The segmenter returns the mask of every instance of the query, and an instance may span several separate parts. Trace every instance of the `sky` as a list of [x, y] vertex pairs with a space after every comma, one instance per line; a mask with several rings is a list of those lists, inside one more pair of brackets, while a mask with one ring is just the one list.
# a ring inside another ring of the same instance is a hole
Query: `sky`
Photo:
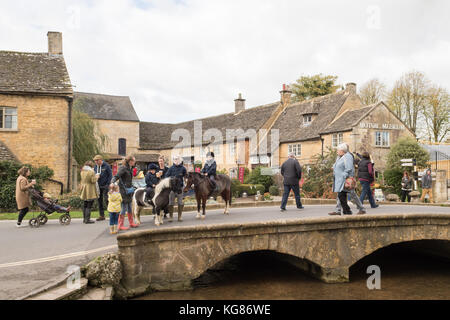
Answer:
[[63, 32], [63, 51], [74, 91], [129, 96], [141, 121], [174, 123], [217, 115], [234, 111], [234, 101], [241, 92], [248, 108], [279, 101], [282, 85], [292, 83], [301, 76], [319, 74], [338, 76], [339, 85], [354, 81], [359, 87], [371, 78], [378, 78], [390, 87], [406, 72], [416, 70], [423, 72], [434, 83], [450, 90], [450, 1], [442, 0], [369, 1], [227, 0], [58, 0], [0, 0], [0, 50], [31, 52], [47, 52], [47, 31]]

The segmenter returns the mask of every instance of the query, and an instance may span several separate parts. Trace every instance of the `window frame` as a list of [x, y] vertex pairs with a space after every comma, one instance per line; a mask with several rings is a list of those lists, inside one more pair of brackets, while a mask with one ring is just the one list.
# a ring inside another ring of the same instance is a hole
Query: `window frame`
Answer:
[[[344, 139], [343, 137], [343, 133], [334, 133], [332, 136], [332, 146], [333, 148], [337, 148], [338, 145], [343, 143]], [[335, 141], [336, 139], [336, 143], [335, 145]]]
[[[384, 148], [382, 147], [389, 148], [390, 146], [390, 132], [388, 131], [376, 131], [375, 134], [375, 147], [377, 147]], [[379, 138], [380, 136], [380, 140]]]
[[288, 144], [288, 153], [289, 155], [292, 151], [296, 157], [301, 157], [302, 151], [302, 147], [301, 143], [297, 143], [295, 144]]
[[312, 114], [304, 114], [303, 117], [303, 125], [306, 126], [310, 125], [312, 122]]
[[[18, 108], [16, 107], [4, 106], [0, 106], [1, 114], [0, 125], [1, 123], [0, 130], [5, 131], [17, 131], [18, 129]], [[11, 128], [7, 128], [6, 126], [7, 120], [6, 122], [6, 117], [11, 117]], [[12, 112], [11, 111], [13, 112], [8, 114], [7, 110], [8, 111]]]
[[[121, 156], [126, 156], [127, 146], [127, 139], [123, 138], [119, 138], [118, 141], [118, 154]], [[123, 142], [124, 154], [121, 153], [121, 142]]]

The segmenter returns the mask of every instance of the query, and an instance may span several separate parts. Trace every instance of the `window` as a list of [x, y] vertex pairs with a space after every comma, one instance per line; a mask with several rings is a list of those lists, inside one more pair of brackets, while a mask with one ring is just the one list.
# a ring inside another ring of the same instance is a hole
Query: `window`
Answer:
[[375, 134], [375, 144], [376, 146], [385, 147], [389, 147], [390, 145], [389, 132], [383, 131], [377, 131]]
[[234, 143], [229, 144], [229, 155], [233, 157], [235, 155], [236, 151], [236, 143], [232, 142]]
[[335, 148], [340, 144], [343, 143], [343, 133], [336, 133], [338, 134], [333, 134], [332, 141], [332, 147]]
[[120, 140], [119, 138], [119, 142], [118, 151], [119, 155], [124, 156], [126, 156], [126, 139], [121, 138]]
[[4, 107], [0, 107], [0, 129], [10, 129], [14, 130], [17, 129], [17, 109], [15, 108]]
[[301, 156], [301, 144], [291, 144], [289, 145], [288, 146], [288, 151], [289, 155], [290, 153], [294, 153], [295, 156]]
[[310, 114], [305, 114], [307, 115], [303, 115], [303, 125], [306, 126], [310, 124], [311, 124], [312, 120], [312, 115]]

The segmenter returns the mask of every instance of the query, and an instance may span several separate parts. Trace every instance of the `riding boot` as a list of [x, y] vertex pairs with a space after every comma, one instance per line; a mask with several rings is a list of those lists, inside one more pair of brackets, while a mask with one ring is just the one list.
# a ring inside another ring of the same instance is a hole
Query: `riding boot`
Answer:
[[172, 205], [170, 205], [168, 206], [169, 220], [167, 221], [172, 222], [173, 220], [174, 206]]
[[129, 224], [130, 227], [132, 228], [136, 228], [139, 226], [135, 224], [134, 223], [132, 213], [127, 213]]
[[178, 220], [179, 222], [183, 221], [182, 217], [182, 213], [183, 211], [184, 205], [178, 205]]
[[118, 228], [120, 230], [129, 230], [129, 228], [124, 226], [124, 224], [125, 216], [121, 214], [119, 215], [119, 219], [118, 223], [119, 221]]

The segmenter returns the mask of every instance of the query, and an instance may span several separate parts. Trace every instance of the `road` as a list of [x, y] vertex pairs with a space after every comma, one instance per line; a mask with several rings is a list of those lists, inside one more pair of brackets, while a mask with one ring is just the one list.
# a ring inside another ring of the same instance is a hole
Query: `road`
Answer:
[[[0, 248], [0, 299], [15, 299], [29, 293], [33, 290], [45, 285], [54, 277], [64, 274], [70, 265], [84, 265], [97, 256], [109, 252], [117, 252], [117, 244], [116, 237], [109, 234], [108, 221], [104, 221], [89, 225], [84, 225], [81, 219], [73, 219], [70, 226], [61, 226], [57, 220], [50, 220], [46, 225], [36, 229], [28, 228], [15, 228], [15, 221], [0, 221], [0, 240], [2, 244]], [[176, 226], [202, 225], [206, 224], [237, 223], [268, 221], [290, 219], [305, 219], [313, 217], [330, 217], [326, 214], [333, 210], [334, 206], [328, 205], [310, 205], [301, 211], [292, 206], [285, 212], [281, 213], [278, 207], [240, 208], [231, 208], [230, 216], [225, 216], [222, 209], [207, 211], [206, 220], [197, 220], [193, 212], [183, 213], [184, 222], [179, 223], [176, 219], [176, 212], [173, 223], [166, 222], [158, 228], [170, 228]], [[385, 205], [375, 209], [368, 209], [368, 214], [446, 213], [450, 214], [450, 207]], [[153, 216], [142, 216], [142, 224], [137, 230], [143, 230], [157, 227], [153, 224]], [[341, 219], [339, 215], [334, 219]], [[353, 208], [354, 212], [358, 211]]]

